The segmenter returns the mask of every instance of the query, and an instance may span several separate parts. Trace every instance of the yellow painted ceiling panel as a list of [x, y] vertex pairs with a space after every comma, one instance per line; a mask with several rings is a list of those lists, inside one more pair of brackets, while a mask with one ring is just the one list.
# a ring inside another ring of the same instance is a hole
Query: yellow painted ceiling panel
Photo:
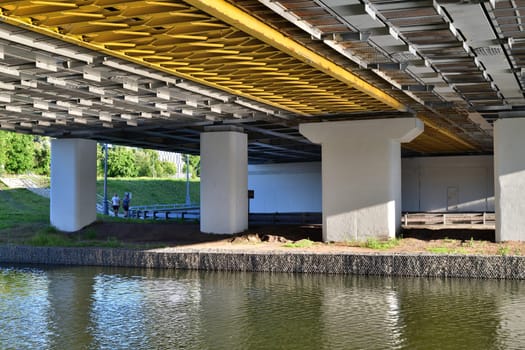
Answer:
[[[28, 24], [33, 30], [131, 61], [168, 72], [180, 77], [218, 88], [300, 114], [349, 113], [363, 111], [384, 111], [401, 110], [405, 107], [388, 95], [339, 67], [331, 68], [332, 63], [301, 46], [297, 46], [287, 38], [272, 43], [263, 36], [268, 33], [246, 33], [252, 29], [241, 30], [228, 22], [217, 18], [187, 3], [195, 2], [201, 7], [200, 1], [137, 1], [114, 0], [36, 1], [4, 1], [0, 3], [1, 16], [6, 22], [17, 25]], [[252, 17], [247, 17], [254, 28], [265, 32], [265, 25]], [[224, 2], [215, 0], [208, 3], [218, 5]], [[294, 49], [299, 53], [289, 52], [287, 47]], [[280, 47], [286, 41], [287, 48]]]

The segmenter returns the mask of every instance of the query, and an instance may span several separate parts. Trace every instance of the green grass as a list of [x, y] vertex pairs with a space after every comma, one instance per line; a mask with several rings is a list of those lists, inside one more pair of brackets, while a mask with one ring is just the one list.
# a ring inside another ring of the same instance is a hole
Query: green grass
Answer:
[[399, 239], [394, 238], [387, 240], [380, 240], [373, 238], [369, 238], [369, 239], [361, 244], [362, 247], [371, 249], [380, 250], [384, 250], [392, 248], [398, 245], [399, 245], [400, 241]]
[[314, 242], [308, 239], [301, 239], [301, 240], [284, 244], [284, 247], [293, 248], [308, 248], [313, 246], [314, 244]]
[[498, 255], [505, 256], [507, 256], [509, 254], [510, 250], [510, 248], [506, 246], [500, 246], [497, 251]]
[[91, 233], [85, 234], [83, 236], [67, 234], [58, 232], [52, 227], [43, 229], [37, 233], [24, 243], [33, 246], [60, 247], [100, 247], [115, 248], [124, 247], [123, 243], [115, 238], [110, 237], [106, 240], [96, 240], [96, 231], [91, 239], [86, 237], [91, 235]]
[[430, 247], [426, 249], [426, 250], [431, 253], [438, 254], [467, 254], [466, 250], [462, 248], [452, 247]]
[[435, 254], [449, 254], [453, 252], [453, 249], [446, 247], [430, 247], [426, 249], [428, 251]]
[[0, 193], [0, 235], [3, 230], [15, 227], [15, 226], [24, 225], [40, 224], [44, 225], [49, 224], [49, 200], [24, 189], [3, 189]]
[[68, 238], [61, 234], [55, 233], [40, 232], [31, 237], [26, 243], [33, 246], [60, 246], [64, 247], [73, 246], [73, 241], [69, 238]]
[[[132, 192], [131, 206], [162, 204], [185, 203], [186, 197], [186, 183], [185, 179], [176, 179], [166, 178], [162, 179], [154, 178], [109, 178], [107, 188], [109, 200], [116, 192], [122, 199], [125, 192]], [[200, 180], [190, 180], [190, 198], [192, 203], [200, 203]], [[97, 179], [97, 193], [103, 196], [103, 178]]]
[[135, 218], [128, 218], [120, 217], [108, 216], [101, 214], [97, 214], [97, 221], [112, 222], [116, 222], [137, 223], [146, 224], [151, 223], [155, 223], [155, 220], [146, 220]]
[[[81, 234], [67, 234], [59, 232], [50, 226], [49, 219], [50, 206], [49, 200], [24, 189], [9, 189], [0, 181], [0, 244], [27, 244], [37, 246], [56, 246], [79, 247], [87, 246], [106, 247], [122, 247], [143, 249], [156, 248], [161, 245], [141, 244], [126, 244], [114, 238], [96, 239], [98, 233], [93, 229], [89, 229]], [[108, 183], [108, 197], [116, 192], [122, 197], [125, 192], [133, 192], [132, 205], [140, 205], [184, 203], [186, 194], [186, 180], [141, 178], [125, 179], [109, 178]], [[199, 203], [200, 181], [190, 181], [190, 195], [193, 203]], [[146, 224], [145, 220], [117, 218], [99, 215], [99, 220], [108, 221], [130, 222], [135, 221]], [[103, 193], [103, 179], [98, 179], [97, 184], [98, 193]], [[43, 178], [41, 183], [45, 184], [47, 179]]]

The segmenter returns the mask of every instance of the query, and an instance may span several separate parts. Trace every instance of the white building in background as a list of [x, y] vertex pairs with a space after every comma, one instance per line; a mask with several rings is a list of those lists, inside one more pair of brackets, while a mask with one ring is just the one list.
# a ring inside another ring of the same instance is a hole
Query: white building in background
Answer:
[[157, 151], [159, 156], [159, 160], [162, 161], [167, 161], [172, 163], [175, 164], [176, 168], [176, 172], [174, 176], [176, 178], [185, 178], [186, 176], [185, 172], [183, 170], [185, 162], [185, 160], [183, 154], [171, 152], [163, 151]]

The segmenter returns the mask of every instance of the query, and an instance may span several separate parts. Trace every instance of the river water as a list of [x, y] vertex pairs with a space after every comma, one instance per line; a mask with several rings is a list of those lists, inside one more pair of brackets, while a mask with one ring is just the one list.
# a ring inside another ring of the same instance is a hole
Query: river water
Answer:
[[393, 278], [356, 276], [267, 273], [219, 272], [49, 266], [27, 267], [0, 266], [0, 349], [525, 349], [525, 281], [421, 278]]

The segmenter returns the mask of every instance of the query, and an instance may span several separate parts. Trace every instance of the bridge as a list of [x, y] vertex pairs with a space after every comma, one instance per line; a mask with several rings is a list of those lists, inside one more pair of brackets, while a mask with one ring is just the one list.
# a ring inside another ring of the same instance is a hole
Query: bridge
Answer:
[[524, 222], [515, 209], [525, 206], [518, 193], [525, 181], [521, 174], [525, 161], [522, 155], [525, 103], [522, 78], [525, 41], [520, 2], [497, 0], [488, 1], [278, 0], [172, 0], [168, 1], [94, 0], [56, 1], [11, 0], [0, 3], [0, 129], [53, 137], [51, 222], [61, 229], [74, 231], [94, 220], [94, 213], [83, 209], [93, 207], [95, 141], [202, 155], [201, 229], [205, 232], [235, 233], [247, 227], [247, 164], [322, 162], [324, 239], [328, 240], [393, 235], [400, 225], [401, 191], [400, 157], [493, 155], [498, 240], [525, 239]]

